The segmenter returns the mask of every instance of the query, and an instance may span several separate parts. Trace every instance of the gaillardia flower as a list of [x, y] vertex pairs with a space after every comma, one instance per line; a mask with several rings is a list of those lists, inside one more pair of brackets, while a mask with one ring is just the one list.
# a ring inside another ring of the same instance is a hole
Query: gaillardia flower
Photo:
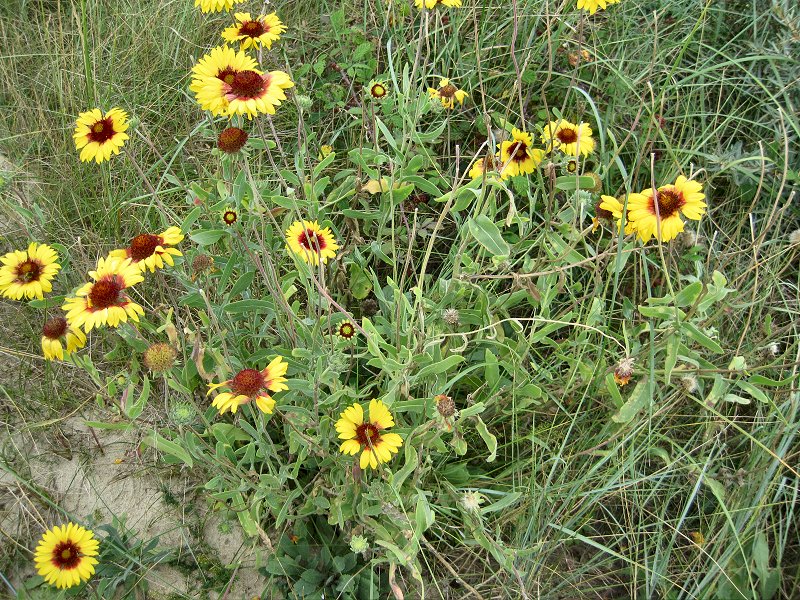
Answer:
[[512, 131], [512, 139], [501, 142], [500, 158], [503, 168], [501, 175], [505, 178], [520, 175], [531, 173], [537, 168], [543, 159], [545, 154], [543, 150], [532, 148], [532, 138], [530, 134], [515, 128]]
[[277, 41], [286, 28], [275, 13], [253, 19], [249, 13], [235, 13], [236, 23], [222, 31], [222, 37], [229, 43], [239, 41], [241, 49], [256, 48], [262, 45], [270, 49], [273, 42]]
[[217, 142], [217, 147], [222, 151], [228, 154], [234, 154], [238, 152], [243, 148], [247, 141], [249, 136], [247, 132], [242, 129], [235, 127], [228, 127], [219, 134]]
[[199, 6], [203, 13], [227, 11], [232, 9], [234, 5], [245, 1], [243, 0], [195, 0], [194, 6]]
[[579, 9], [588, 10], [591, 15], [594, 15], [598, 8], [602, 9], [606, 9], [607, 5], [611, 5], [619, 2], [621, 0], [577, 0], [577, 8]]
[[415, 6], [421, 11], [423, 7], [429, 10], [434, 9], [438, 5], [450, 8], [462, 6], [462, 0], [415, 0]]
[[463, 106], [464, 99], [468, 96], [467, 92], [459, 89], [446, 78], [442, 78], [439, 83], [438, 88], [427, 88], [431, 99], [438, 99], [441, 103], [442, 107], [446, 109], [454, 109], [456, 99]]
[[66, 318], [73, 327], [82, 327], [87, 334], [93, 328], [105, 325], [116, 327], [122, 322], [126, 322], [128, 318], [138, 322], [139, 316], [144, 314], [143, 308], [132, 301], [125, 293], [126, 289], [142, 281], [144, 277], [139, 267], [128, 259], [110, 257], [98, 259], [96, 270], [88, 272], [93, 281], [78, 289], [75, 296], [66, 298], [63, 308], [67, 314]]
[[654, 236], [661, 241], [666, 242], [676, 237], [685, 227], [681, 214], [692, 220], [699, 220], [705, 213], [706, 205], [703, 201], [705, 196], [702, 192], [702, 186], [699, 182], [689, 180], [683, 176], [679, 176], [674, 184], [662, 186], [655, 191], [651, 188], [630, 195], [628, 201], [628, 216], [635, 225], [636, 231], [644, 243]]
[[42, 299], [45, 293], [52, 291], [52, 281], [61, 267], [57, 262], [58, 256], [54, 249], [46, 244], [39, 244], [34, 242], [29, 244], [27, 251], [18, 250], [7, 253], [0, 258], [0, 295], [14, 300], [31, 299], [35, 298]]
[[365, 422], [363, 408], [357, 402], [341, 413], [335, 426], [339, 439], [345, 440], [340, 447], [340, 451], [351, 456], [361, 452], [360, 465], [361, 469], [371, 468], [376, 469], [379, 463], [385, 463], [389, 461], [393, 453], [397, 453], [402, 444], [402, 438], [397, 434], [384, 432], [394, 425], [394, 419], [386, 406], [381, 400], [373, 399], [369, 405], [369, 421]]
[[388, 89], [384, 81], [372, 81], [368, 89], [370, 96], [374, 99], [380, 101], [384, 99], [388, 94]]
[[354, 324], [348, 320], [344, 320], [339, 323], [336, 328], [336, 335], [342, 339], [349, 340], [353, 338], [356, 334], [356, 330]]
[[264, 74], [257, 70], [253, 69], [237, 72], [232, 77], [218, 78], [207, 78], [197, 96], [199, 101], [215, 108], [208, 108], [216, 116], [246, 115], [249, 119], [261, 113], [275, 114], [277, 108], [286, 98], [284, 90], [295, 86], [288, 74], [281, 71], [274, 71]]
[[490, 153], [485, 156], [476, 160], [468, 173], [471, 179], [477, 179], [482, 177], [486, 173], [500, 170], [502, 166], [500, 159], [499, 154]]
[[68, 356], [78, 349], [84, 347], [86, 343], [86, 335], [78, 328], [69, 324], [64, 317], [59, 316], [51, 319], [46, 322], [42, 330], [41, 345], [45, 359], [50, 360], [63, 360], [65, 353], [62, 341], [66, 344], [66, 355]]
[[[622, 218], [624, 210], [624, 204], [613, 196], [601, 195], [601, 200], [596, 208], [595, 229], [597, 225], [597, 220], [603, 218], [616, 220], [618, 230], [622, 228]], [[636, 225], [627, 214], [626, 218], [624, 234], [627, 235], [635, 231]], [[630, 199], [628, 202], [628, 209], [630, 209]]]
[[238, 213], [234, 210], [229, 208], [224, 211], [222, 217], [223, 222], [228, 226], [232, 226], [237, 222], [238, 218]]
[[182, 241], [184, 236], [178, 227], [170, 227], [159, 235], [145, 233], [134, 237], [127, 248], [115, 250], [109, 253], [109, 258], [128, 259], [143, 272], [147, 270], [154, 272], [156, 268], [163, 268], [165, 263], [170, 266], [174, 265], [173, 256], [182, 256], [182, 253], [172, 246]]
[[35, 555], [35, 561], [38, 574], [42, 576], [48, 584], [53, 585], [60, 589], [69, 588], [89, 580], [94, 573], [98, 560], [94, 557], [98, 555], [99, 541], [94, 538], [93, 532], [75, 524], [69, 523], [66, 525], [56, 526], [44, 533], [36, 548]]
[[209, 53], [202, 57], [192, 69], [192, 78], [190, 89], [203, 110], [209, 110], [217, 114], [227, 109], [227, 101], [218, 94], [202, 92], [209, 79], [216, 79], [229, 84], [233, 83], [236, 74], [244, 71], [257, 70], [257, 62], [243, 51], [237, 51], [227, 46], [220, 46], [212, 49]]
[[269, 415], [274, 411], [275, 401], [267, 392], [280, 392], [288, 389], [284, 375], [287, 373], [288, 365], [280, 355], [270, 362], [268, 366], [261, 371], [254, 369], [245, 369], [238, 372], [232, 379], [219, 383], [209, 385], [208, 395], [219, 387], [226, 386], [232, 391], [218, 394], [213, 400], [212, 405], [219, 410], [220, 414], [227, 412], [236, 413], [239, 406], [254, 401], [259, 410]]
[[118, 154], [124, 143], [129, 137], [126, 132], [128, 128], [128, 114], [120, 108], [113, 108], [104, 115], [100, 109], [96, 108], [79, 114], [73, 136], [76, 148], [80, 151], [80, 160], [84, 162], [95, 160], [98, 164], [109, 159], [114, 154]]
[[333, 259], [339, 246], [329, 227], [321, 228], [317, 221], [295, 221], [286, 232], [287, 246], [288, 250], [300, 256], [305, 262], [317, 266], [321, 261], [324, 265], [329, 258]]
[[574, 124], [565, 120], [559, 121], [551, 121], [544, 129], [541, 139], [549, 148], [557, 149], [570, 156], [576, 156], [581, 155], [586, 156], [594, 150], [595, 144], [594, 140], [592, 136], [593, 132], [591, 126], [586, 123]]

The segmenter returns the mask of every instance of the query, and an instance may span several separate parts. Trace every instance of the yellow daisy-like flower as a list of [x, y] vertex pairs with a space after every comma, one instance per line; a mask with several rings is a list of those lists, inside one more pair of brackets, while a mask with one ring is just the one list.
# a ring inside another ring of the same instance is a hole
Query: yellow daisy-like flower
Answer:
[[114, 154], [118, 154], [129, 136], [125, 133], [129, 127], [127, 113], [121, 109], [115, 107], [104, 114], [97, 108], [81, 113], [77, 120], [73, 136], [76, 148], [80, 151], [80, 162], [85, 162], [93, 160], [98, 164], [109, 159]]
[[369, 86], [368, 90], [369, 94], [372, 98], [376, 100], [381, 101], [387, 97], [388, 93], [388, 89], [384, 81], [372, 81]]
[[570, 156], [576, 156], [581, 155], [586, 156], [594, 150], [595, 142], [592, 136], [593, 132], [591, 126], [586, 123], [574, 124], [565, 120], [559, 121], [551, 121], [545, 128], [541, 138], [542, 142], [546, 144], [549, 148], [557, 149]]
[[501, 176], [504, 178], [531, 173], [537, 168], [542, 161], [545, 155], [544, 150], [532, 148], [532, 139], [531, 134], [515, 128], [512, 131], [512, 139], [501, 142], [500, 160], [503, 166]]
[[140, 268], [129, 259], [122, 259], [109, 257], [99, 259], [96, 269], [88, 274], [95, 281], [87, 283], [78, 289], [74, 297], [68, 297], [62, 307], [67, 314], [66, 318], [73, 327], [82, 327], [87, 334], [93, 328], [105, 325], [116, 327], [122, 322], [126, 322], [128, 318], [138, 322], [139, 316], [144, 314], [143, 308], [132, 301], [123, 291], [142, 281], [143, 277]]
[[194, 6], [199, 6], [203, 13], [227, 11], [232, 9], [234, 5], [244, 2], [244, 0], [195, 0]]
[[[622, 219], [624, 208], [624, 204], [614, 197], [605, 195], [601, 195], [601, 200], [596, 207], [594, 222], [594, 230], [598, 225], [598, 219], [615, 219], [618, 230], [622, 228]], [[630, 218], [626, 217], [624, 234], [627, 235], [635, 231], [636, 227], [634, 222]], [[627, 206], [630, 210], [630, 199]]]
[[86, 343], [86, 335], [79, 329], [69, 324], [64, 317], [58, 316], [47, 321], [44, 326], [42, 332], [41, 345], [45, 359], [50, 360], [63, 360], [65, 353], [62, 341], [66, 344], [66, 355], [68, 356], [78, 349], [84, 347]]
[[344, 320], [339, 323], [336, 328], [336, 335], [342, 339], [349, 340], [353, 338], [356, 334], [355, 326], [352, 322], [348, 320]]
[[339, 246], [329, 227], [321, 228], [317, 221], [295, 221], [286, 232], [287, 246], [288, 250], [300, 256], [305, 262], [317, 266], [321, 261], [324, 265], [329, 258], [335, 258]]
[[151, 234], [140, 234], [132, 239], [129, 247], [122, 249], [115, 250], [109, 253], [109, 258], [130, 259], [143, 273], [147, 270], [154, 272], [156, 268], [163, 268], [165, 263], [170, 266], [174, 265], [173, 256], [182, 256], [182, 253], [175, 248], [169, 247], [177, 244], [183, 240], [184, 236], [178, 227], [170, 227], [159, 235]]
[[472, 180], [479, 179], [486, 173], [501, 170], [502, 165], [499, 154], [490, 153], [474, 162], [468, 174]]
[[395, 424], [390, 411], [382, 401], [373, 398], [369, 405], [369, 421], [365, 422], [363, 409], [357, 402], [341, 413], [335, 426], [339, 439], [345, 440], [340, 447], [340, 451], [345, 454], [352, 455], [362, 452], [360, 459], [360, 469], [372, 468], [376, 470], [379, 463], [385, 463], [391, 460], [393, 454], [397, 453], [402, 444], [402, 438], [396, 433], [383, 433]]
[[239, 406], [254, 401], [259, 410], [267, 414], [272, 414], [276, 402], [266, 391], [278, 392], [288, 390], [285, 375], [289, 366], [280, 355], [270, 362], [268, 366], [261, 371], [254, 369], [245, 369], [240, 371], [231, 379], [220, 383], [210, 384], [207, 395], [222, 386], [227, 386], [231, 391], [218, 394], [213, 400], [212, 405], [219, 410], [220, 414], [227, 412], [236, 413]]
[[58, 256], [54, 249], [46, 244], [39, 244], [34, 242], [29, 245], [27, 251], [18, 250], [7, 253], [0, 258], [0, 295], [14, 300], [31, 299], [35, 298], [42, 299], [45, 293], [52, 291], [52, 281], [61, 267], [57, 262]]
[[53, 585], [60, 589], [69, 588], [89, 580], [94, 573], [98, 560], [94, 557], [98, 555], [99, 541], [94, 538], [93, 532], [75, 524], [70, 523], [66, 525], [56, 526], [44, 533], [35, 550], [35, 561], [38, 574], [42, 576], [48, 584]]
[[675, 183], [659, 187], [654, 195], [652, 188], [630, 195], [628, 201], [628, 217], [634, 224], [637, 232], [644, 243], [654, 236], [661, 241], [666, 242], [674, 238], [685, 229], [681, 214], [692, 220], [699, 220], [706, 212], [705, 196], [702, 192], [702, 184], [696, 181], [692, 181], [683, 176], [679, 176]]
[[258, 17], [253, 19], [249, 13], [235, 13], [236, 23], [222, 31], [222, 38], [231, 43], [238, 41], [241, 49], [256, 48], [262, 45], [270, 49], [273, 42], [278, 41], [281, 34], [285, 32], [286, 28], [275, 13]]
[[439, 84], [438, 88], [428, 88], [428, 92], [431, 99], [438, 99], [445, 109], [454, 109], [456, 99], [463, 106], [464, 99], [468, 97], [468, 93], [458, 88], [454, 85], [446, 78], [441, 78]]
[[462, 0], [415, 0], [415, 5], [419, 10], [423, 10], [423, 7], [429, 10], [434, 9], [438, 5], [450, 8], [461, 7], [462, 5]]
[[333, 146], [329, 145], [323, 145], [320, 147], [320, 151], [318, 155], [318, 160], [322, 161], [334, 151]]
[[594, 15], [598, 9], [606, 9], [607, 5], [611, 5], [620, 2], [620, 0], [577, 0], [577, 8], [579, 9], [588, 10], [591, 15]]
[[286, 98], [284, 90], [295, 86], [288, 74], [281, 71], [274, 71], [264, 74], [257, 70], [243, 70], [223, 79], [207, 78], [202, 88], [197, 95], [201, 105], [206, 104], [215, 116], [246, 115], [249, 119], [261, 113], [276, 114], [276, 109]]
[[199, 60], [192, 69], [192, 78], [190, 89], [203, 110], [210, 110], [216, 114], [227, 109], [227, 101], [218, 94], [204, 91], [209, 79], [216, 79], [231, 84], [237, 73], [248, 71], [257, 71], [258, 63], [244, 51], [237, 51], [227, 46], [220, 46], [214, 48]]

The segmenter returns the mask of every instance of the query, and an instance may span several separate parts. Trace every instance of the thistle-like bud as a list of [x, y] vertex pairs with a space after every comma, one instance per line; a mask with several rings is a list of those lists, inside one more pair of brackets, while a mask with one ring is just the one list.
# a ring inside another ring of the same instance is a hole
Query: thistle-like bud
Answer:
[[177, 354], [174, 348], [168, 344], [164, 343], [157, 343], [150, 346], [144, 353], [143, 360], [146, 367], [151, 371], [155, 373], [161, 373], [170, 369], [174, 364]]

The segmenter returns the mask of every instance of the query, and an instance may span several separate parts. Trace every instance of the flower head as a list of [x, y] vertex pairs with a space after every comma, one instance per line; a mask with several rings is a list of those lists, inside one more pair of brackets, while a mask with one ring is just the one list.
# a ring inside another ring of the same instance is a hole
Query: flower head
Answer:
[[383, 433], [394, 425], [393, 417], [384, 403], [374, 398], [369, 405], [369, 420], [365, 422], [363, 409], [360, 404], [355, 403], [342, 412], [335, 426], [339, 439], [344, 440], [340, 447], [340, 451], [351, 456], [362, 452], [360, 459], [360, 468], [365, 469], [369, 467], [376, 469], [379, 463], [384, 463], [391, 460], [391, 454], [397, 453], [402, 444], [402, 438], [396, 433]]
[[228, 154], [234, 154], [240, 151], [244, 146], [249, 136], [245, 130], [235, 127], [228, 127], [222, 131], [218, 137], [217, 145], [220, 150]]
[[192, 69], [192, 78], [190, 89], [203, 110], [209, 110], [216, 115], [223, 114], [227, 107], [226, 100], [212, 89], [210, 91], [206, 90], [210, 81], [216, 80], [231, 84], [238, 73], [257, 69], [257, 62], [244, 51], [237, 51], [227, 46], [220, 46], [214, 48], [199, 60]]
[[165, 263], [170, 266], [174, 265], [173, 256], [182, 256], [182, 253], [172, 246], [181, 242], [185, 238], [178, 227], [170, 227], [159, 235], [146, 233], [141, 234], [133, 238], [127, 248], [115, 250], [109, 253], [109, 258], [116, 258], [123, 260], [127, 258], [143, 272], [147, 271], [154, 272], [156, 268], [163, 269]]
[[259, 410], [269, 415], [274, 411], [275, 401], [267, 392], [277, 392], [287, 390], [285, 375], [289, 366], [280, 355], [270, 362], [266, 368], [260, 371], [253, 369], [245, 369], [238, 372], [232, 379], [218, 383], [209, 385], [208, 394], [220, 387], [227, 386], [231, 391], [218, 394], [213, 400], [212, 405], [219, 410], [220, 414], [227, 412], [236, 413], [239, 406], [254, 401]]
[[370, 96], [375, 100], [382, 101], [388, 94], [388, 89], [384, 81], [372, 81], [369, 86], [368, 91]]
[[35, 550], [35, 561], [38, 574], [45, 578], [46, 582], [60, 589], [69, 588], [91, 578], [95, 571], [94, 566], [98, 564], [98, 560], [94, 557], [98, 555], [99, 541], [94, 538], [93, 532], [75, 524], [69, 523], [66, 525], [56, 526], [44, 533]]
[[415, 0], [415, 5], [419, 10], [423, 10], [423, 8], [430, 10], [440, 5], [449, 8], [462, 7], [462, 0]]
[[545, 127], [541, 138], [544, 143], [550, 148], [556, 149], [570, 156], [576, 156], [581, 155], [586, 156], [594, 151], [595, 143], [592, 136], [593, 132], [591, 126], [586, 123], [575, 124], [563, 119], [559, 121], [552, 121]]
[[223, 31], [222, 36], [227, 42], [232, 43], [238, 41], [241, 49], [256, 48], [262, 45], [270, 49], [273, 42], [278, 41], [281, 34], [285, 32], [286, 28], [275, 13], [257, 17], [253, 19], [249, 13], [235, 13], [235, 18], [237, 22]]
[[616, 383], [621, 387], [629, 383], [633, 375], [633, 368], [635, 361], [633, 358], [625, 358], [620, 361], [614, 371], [613, 376]]
[[503, 178], [531, 173], [537, 168], [543, 159], [545, 154], [543, 150], [532, 148], [532, 138], [530, 134], [515, 128], [512, 131], [512, 140], [502, 141], [501, 146], [500, 159], [503, 166], [501, 174]]
[[237, 222], [238, 218], [238, 213], [234, 210], [229, 208], [224, 211], [222, 217], [223, 222], [228, 226], [232, 226]]
[[73, 327], [82, 327], [87, 333], [93, 328], [103, 325], [115, 327], [129, 318], [136, 322], [144, 312], [142, 307], [130, 300], [124, 290], [142, 281], [144, 277], [139, 267], [128, 258], [124, 259], [109, 257], [99, 259], [95, 270], [89, 272], [89, 276], [95, 281], [87, 283], [77, 290], [74, 297], [66, 298], [63, 308], [67, 314], [66, 318]]
[[47, 321], [43, 327], [42, 332], [41, 344], [44, 357], [48, 360], [63, 360], [65, 353], [64, 347], [62, 341], [66, 344], [66, 355], [68, 356], [75, 351], [85, 346], [86, 342], [86, 335], [78, 328], [69, 324], [67, 320], [62, 316], [58, 316]]
[[[616, 222], [618, 230], [622, 228], [622, 218], [624, 210], [624, 205], [616, 198], [612, 196], [601, 195], [601, 200], [597, 206], [595, 219], [607, 218], [608, 219], [616, 219]], [[627, 235], [635, 231], [635, 225], [630, 219], [626, 217], [624, 234]]]
[[321, 262], [325, 264], [329, 258], [335, 258], [339, 246], [329, 227], [321, 228], [317, 221], [295, 221], [286, 232], [287, 246], [288, 250], [300, 256], [305, 262], [316, 266]]
[[619, 2], [621, 0], [577, 0], [577, 8], [579, 9], [588, 10], [591, 15], [594, 15], [598, 8], [602, 9], [606, 9], [607, 5], [611, 5]]
[[73, 136], [76, 148], [80, 151], [80, 162], [95, 160], [98, 164], [109, 159], [114, 154], [118, 154], [124, 143], [129, 137], [126, 132], [129, 126], [127, 113], [119, 108], [113, 108], [104, 114], [97, 108], [79, 114]]
[[52, 281], [61, 267], [57, 262], [58, 256], [54, 249], [46, 244], [39, 244], [35, 242], [28, 245], [27, 251], [15, 250], [0, 257], [0, 295], [15, 300], [30, 299], [35, 298], [42, 299], [45, 293], [52, 291]]
[[356, 334], [356, 330], [354, 324], [348, 320], [344, 320], [339, 323], [336, 328], [336, 335], [342, 339], [349, 340], [353, 338]]
[[660, 187], [655, 191], [651, 188], [630, 195], [628, 201], [628, 215], [643, 242], [647, 242], [654, 236], [661, 241], [666, 242], [676, 237], [684, 228], [684, 222], [681, 218], [681, 214], [692, 220], [699, 220], [705, 213], [706, 205], [703, 201], [705, 196], [702, 192], [702, 184], [680, 175], [674, 183]]
[[499, 154], [489, 153], [487, 155], [476, 160], [468, 173], [471, 179], [478, 179], [484, 176], [484, 174], [494, 171], [500, 171], [502, 165]]
[[144, 353], [143, 357], [143, 361], [146, 367], [151, 371], [155, 373], [162, 373], [168, 371], [174, 364], [177, 354], [176, 350], [170, 345], [162, 342], [150, 345]]
[[249, 119], [262, 113], [275, 114], [278, 107], [286, 97], [284, 90], [295, 86], [288, 74], [281, 71], [274, 71], [264, 74], [254, 68], [227, 75], [222, 79], [215, 77], [206, 78], [197, 95], [200, 106], [207, 105], [215, 116], [246, 115]]
[[330, 155], [334, 151], [333, 146], [329, 145], [323, 145], [320, 147], [320, 151], [318, 155], [318, 160], [322, 161]]
[[242, 2], [245, 0], [195, 0], [194, 6], [199, 6], [203, 13], [227, 11], [232, 9], [234, 5]]
[[428, 92], [431, 99], [438, 99], [441, 103], [442, 107], [446, 109], [454, 109], [456, 99], [462, 106], [465, 98], [469, 95], [463, 90], [459, 89], [446, 78], [441, 78], [439, 83], [438, 88], [428, 88]]

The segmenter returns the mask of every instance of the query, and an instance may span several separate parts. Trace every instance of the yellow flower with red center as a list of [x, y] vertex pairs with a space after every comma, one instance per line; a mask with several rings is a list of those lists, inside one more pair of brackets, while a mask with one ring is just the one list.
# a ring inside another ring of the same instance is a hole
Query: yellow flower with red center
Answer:
[[499, 154], [490, 153], [485, 156], [476, 160], [473, 164], [468, 174], [472, 180], [480, 178], [486, 173], [500, 171], [502, 166]]
[[86, 335], [78, 328], [69, 324], [64, 317], [59, 316], [51, 319], [46, 322], [42, 330], [41, 345], [45, 359], [50, 360], [63, 360], [65, 353], [63, 342], [66, 346], [66, 355], [68, 356], [77, 350], [85, 346], [86, 342]]
[[598, 9], [606, 9], [608, 5], [612, 5], [621, 1], [619, 0], [577, 0], [577, 8], [579, 9], [588, 10], [591, 15], [594, 15]]
[[221, 386], [227, 386], [231, 391], [218, 394], [211, 403], [222, 414], [228, 411], [235, 414], [241, 405], [254, 401], [259, 410], [267, 414], [272, 414], [275, 406], [275, 401], [267, 392], [280, 392], [288, 389], [285, 376], [289, 365], [279, 356], [270, 362], [266, 368], [260, 371], [256, 369], [245, 369], [238, 372], [232, 379], [218, 383], [209, 385], [208, 395]]
[[260, 16], [253, 19], [249, 13], [235, 13], [236, 23], [223, 31], [222, 36], [228, 43], [239, 42], [241, 49], [256, 48], [262, 45], [270, 49], [273, 42], [278, 41], [281, 34], [285, 32], [286, 28], [275, 13]]
[[244, 2], [244, 0], [195, 0], [194, 5], [200, 8], [203, 13], [227, 11], [232, 9], [234, 5]]
[[283, 91], [294, 86], [288, 74], [281, 71], [273, 71], [265, 74], [253, 69], [238, 72], [224, 79], [206, 78], [202, 88], [198, 94], [198, 98], [201, 102], [214, 107], [209, 109], [216, 116], [246, 115], [249, 119], [262, 113], [275, 114], [278, 106], [287, 98]]
[[226, 226], [233, 226], [237, 222], [238, 218], [238, 214], [234, 209], [228, 208], [223, 212], [222, 219]]
[[439, 83], [438, 88], [428, 88], [428, 92], [431, 99], [438, 99], [441, 103], [442, 107], [446, 109], [453, 109], [455, 105], [455, 101], [458, 101], [460, 105], [463, 105], [464, 99], [468, 97], [468, 93], [463, 90], [459, 89], [447, 78], [441, 78]]
[[121, 148], [129, 137], [126, 132], [129, 126], [127, 113], [121, 109], [115, 107], [104, 114], [97, 108], [81, 113], [77, 120], [73, 136], [76, 148], [80, 153], [81, 163], [93, 160], [98, 164], [109, 159], [114, 154], [119, 154]]
[[549, 148], [556, 149], [570, 156], [587, 155], [594, 151], [595, 143], [591, 126], [586, 123], [575, 124], [563, 119], [559, 121], [551, 121], [544, 129], [541, 140]]
[[38, 574], [42, 576], [48, 584], [53, 585], [60, 589], [69, 588], [89, 580], [94, 573], [98, 560], [94, 557], [98, 555], [99, 541], [94, 538], [93, 532], [75, 524], [70, 523], [66, 525], [56, 526], [44, 533], [36, 548], [34, 557]]
[[379, 463], [385, 463], [391, 460], [392, 454], [396, 454], [402, 445], [402, 439], [398, 434], [385, 432], [395, 424], [390, 411], [382, 401], [374, 399], [369, 402], [369, 420], [365, 422], [363, 409], [360, 404], [355, 403], [342, 412], [335, 426], [339, 439], [344, 440], [340, 447], [340, 451], [345, 454], [352, 455], [362, 452], [360, 459], [360, 468], [365, 469], [369, 467], [376, 469]]
[[237, 51], [227, 46], [220, 46], [214, 48], [199, 60], [192, 69], [192, 80], [189, 88], [195, 95], [196, 100], [203, 110], [218, 111], [227, 108], [227, 101], [217, 94], [203, 92], [209, 79], [216, 79], [231, 84], [237, 73], [248, 71], [257, 71], [258, 63], [244, 51]]
[[[622, 220], [624, 209], [624, 204], [614, 197], [606, 195], [601, 195], [601, 200], [597, 206], [595, 221], [602, 218], [609, 219], [615, 219], [618, 230], [622, 228]], [[636, 227], [633, 221], [626, 215], [625, 229], [623, 234], [627, 235], [635, 231]], [[630, 200], [628, 207], [630, 209]]]
[[451, 8], [462, 7], [462, 0], [415, 0], [415, 5], [419, 10], [423, 10], [423, 8], [430, 10], [440, 5], [446, 7]]
[[500, 160], [502, 164], [501, 177], [506, 178], [531, 173], [539, 166], [545, 155], [544, 150], [532, 148], [533, 144], [531, 134], [515, 128], [512, 131], [512, 139], [501, 142]]
[[342, 339], [349, 340], [353, 338], [356, 334], [356, 330], [355, 326], [352, 322], [348, 320], [344, 320], [339, 323], [336, 328], [336, 335]]
[[384, 81], [372, 81], [369, 86], [369, 95], [374, 99], [380, 101], [384, 99], [388, 94], [388, 89]]
[[295, 253], [307, 263], [317, 266], [321, 261], [324, 265], [329, 258], [335, 258], [339, 246], [329, 227], [321, 228], [318, 221], [295, 221], [286, 232], [287, 248], [290, 252]]
[[87, 283], [77, 290], [74, 297], [67, 297], [63, 306], [68, 322], [75, 327], [82, 327], [86, 333], [102, 325], [117, 327], [120, 322], [125, 322], [129, 319], [138, 322], [139, 316], [144, 314], [143, 308], [128, 297], [125, 290], [142, 281], [143, 277], [139, 267], [127, 259], [109, 257], [99, 259], [95, 270], [89, 272], [89, 276], [95, 281]]
[[692, 220], [699, 220], [706, 212], [705, 196], [702, 192], [702, 183], [690, 180], [683, 176], [678, 176], [675, 183], [659, 187], [654, 194], [653, 188], [643, 190], [641, 193], [632, 193], [628, 200], [628, 216], [642, 241], [647, 242], [653, 237], [664, 242], [671, 240], [684, 230], [684, 222], [681, 218], [682, 215]]
[[147, 270], [154, 272], [156, 268], [162, 269], [165, 263], [170, 266], [174, 265], [173, 256], [182, 256], [182, 253], [172, 246], [181, 242], [185, 238], [178, 227], [170, 227], [159, 235], [145, 233], [134, 237], [127, 248], [115, 250], [109, 253], [109, 258], [128, 259], [143, 272]]
[[35, 298], [42, 299], [45, 293], [52, 291], [52, 282], [61, 267], [57, 262], [58, 256], [54, 249], [46, 244], [39, 244], [34, 242], [29, 244], [27, 251], [18, 250], [7, 253], [0, 258], [0, 295], [14, 300], [31, 299]]

